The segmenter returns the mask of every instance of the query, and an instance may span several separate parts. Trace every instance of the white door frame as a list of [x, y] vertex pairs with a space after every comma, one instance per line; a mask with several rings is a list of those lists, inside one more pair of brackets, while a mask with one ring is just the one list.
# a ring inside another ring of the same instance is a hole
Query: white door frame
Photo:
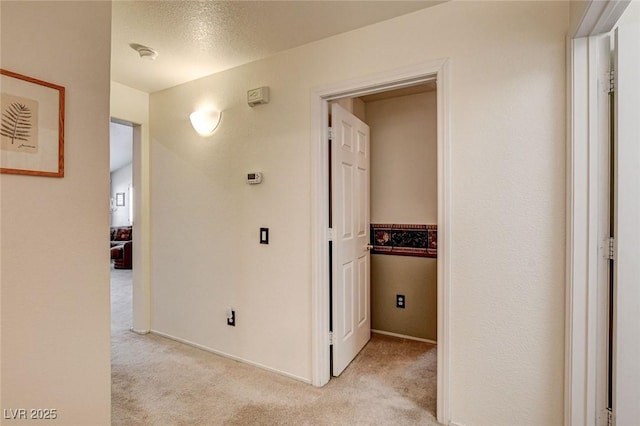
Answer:
[[610, 33], [629, 3], [623, 0], [590, 1], [575, 34], [568, 40], [567, 53], [567, 152], [566, 261], [565, 381], [564, 426], [597, 426], [601, 415], [602, 354], [602, 348], [598, 341], [602, 339], [603, 288], [606, 284], [598, 267], [602, 246], [600, 231], [603, 213], [601, 186], [605, 177], [601, 177], [603, 159], [602, 146], [603, 123], [606, 119], [598, 103], [598, 81], [601, 77], [599, 46], [602, 42], [600, 35]]
[[448, 424], [450, 420], [450, 400], [451, 340], [450, 336], [451, 290], [451, 237], [452, 229], [451, 194], [452, 180], [450, 154], [449, 68], [447, 59], [441, 59], [330, 85], [312, 90], [311, 97], [311, 196], [312, 200], [311, 213], [312, 346], [312, 385], [324, 386], [330, 379], [329, 320], [331, 302], [329, 298], [329, 188], [328, 139], [326, 118], [328, 114], [328, 101], [345, 97], [352, 97], [404, 87], [435, 79], [437, 84], [438, 226], [438, 267], [437, 280], [438, 314], [437, 339], [438, 343], [437, 360], [437, 417], [439, 422]]
[[606, 95], [599, 94], [607, 72], [601, 68], [610, 61], [604, 57], [604, 46], [610, 39], [606, 36], [593, 36], [569, 41], [571, 54], [569, 65], [571, 76], [569, 91], [572, 95], [567, 155], [567, 199], [566, 340], [565, 367], [565, 425], [597, 425], [604, 406], [604, 391], [606, 384], [606, 354], [608, 282], [608, 262], [605, 258], [605, 249], [608, 253], [609, 219], [609, 116]]
[[640, 68], [640, 23], [629, 21], [615, 29], [615, 59], [614, 63], [616, 87], [615, 96], [615, 198], [615, 206], [614, 291], [613, 298], [615, 306], [613, 318], [614, 341], [613, 346], [613, 413], [617, 424], [623, 425], [637, 423], [640, 416], [640, 368], [637, 363], [640, 356], [640, 323], [637, 316], [640, 305], [640, 287], [638, 277], [640, 273], [638, 258], [640, 251], [640, 227], [637, 222], [640, 217], [640, 177], [637, 166], [640, 162], [640, 142], [638, 138], [640, 131], [639, 113], [640, 85], [637, 78]]

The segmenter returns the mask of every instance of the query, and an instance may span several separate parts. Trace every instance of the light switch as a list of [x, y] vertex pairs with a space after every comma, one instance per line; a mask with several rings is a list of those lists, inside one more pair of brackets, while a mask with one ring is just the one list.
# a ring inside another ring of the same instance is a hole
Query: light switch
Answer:
[[269, 244], [269, 229], [267, 228], [260, 228], [260, 244]]

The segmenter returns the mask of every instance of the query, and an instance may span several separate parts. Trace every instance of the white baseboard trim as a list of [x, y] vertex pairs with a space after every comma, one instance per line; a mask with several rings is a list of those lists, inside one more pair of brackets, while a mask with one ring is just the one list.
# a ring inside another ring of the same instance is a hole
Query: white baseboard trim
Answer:
[[311, 384], [311, 380], [280, 370], [258, 363], [207, 347], [202, 345], [155, 330], [151, 330], [150, 333], [156, 335], [206, 351], [222, 357], [234, 360], [268, 371], [302, 382], [306, 384]]
[[430, 343], [436, 345], [437, 345], [437, 341], [410, 336], [389, 332], [379, 330], [371, 329], [372, 334], [373, 333], [391, 336], [405, 339], [423, 342]]
[[132, 327], [131, 326], [130, 331], [131, 331], [137, 334], [143, 335], [151, 333], [149, 332], [151, 331], [147, 329], [145, 330], [138, 330]]

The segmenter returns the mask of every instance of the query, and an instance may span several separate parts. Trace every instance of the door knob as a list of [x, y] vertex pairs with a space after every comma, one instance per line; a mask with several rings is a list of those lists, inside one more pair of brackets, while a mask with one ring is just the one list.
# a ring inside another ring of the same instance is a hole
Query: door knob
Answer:
[[373, 250], [374, 246], [373, 244], [369, 243], [366, 246], [366, 250], [369, 251]]

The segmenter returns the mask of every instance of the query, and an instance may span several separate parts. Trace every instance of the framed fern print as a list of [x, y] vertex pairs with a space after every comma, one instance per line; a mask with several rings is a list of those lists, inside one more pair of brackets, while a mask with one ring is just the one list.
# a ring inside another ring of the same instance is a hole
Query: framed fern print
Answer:
[[2, 69], [0, 71], [0, 172], [38, 176], [64, 177], [64, 124], [65, 88], [57, 85]]

